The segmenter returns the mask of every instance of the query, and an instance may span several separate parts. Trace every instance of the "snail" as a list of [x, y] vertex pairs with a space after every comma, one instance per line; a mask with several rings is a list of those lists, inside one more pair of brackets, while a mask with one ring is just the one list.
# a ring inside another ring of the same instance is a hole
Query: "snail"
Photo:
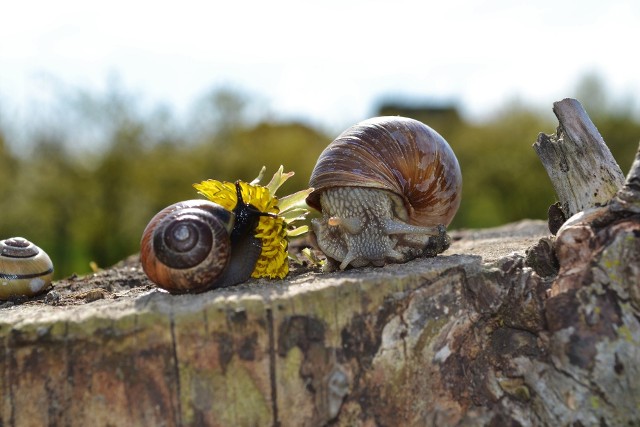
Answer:
[[49, 256], [41, 249], [24, 238], [16, 237], [0, 241], [0, 300], [23, 296], [34, 296], [44, 291], [50, 286], [53, 275], [53, 264]]
[[288, 228], [289, 224], [304, 217], [297, 200], [303, 201], [310, 191], [303, 191], [281, 199], [275, 198], [275, 190], [294, 173], [282, 174], [282, 166], [267, 186], [257, 185], [265, 169], [251, 184], [239, 180], [234, 183], [209, 180], [193, 185], [197, 190], [210, 200], [191, 200], [175, 203], [158, 212], [147, 225], [142, 235], [140, 258], [143, 269], [149, 278], [159, 286], [174, 294], [203, 292], [211, 289], [231, 286], [245, 281], [251, 277], [283, 278], [288, 272], [287, 255], [287, 237], [306, 231], [306, 227]]
[[450, 240], [445, 231], [460, 206], [462, 178], [458, 162], [450, 146], [436, 131], [416, 120], [397, 117], [378, 117], [363, 121], [346, 130], [327, 146], [320, 156], [311, 175], [309, 185], [315, 189], [307, 198], [308, 205], [322, 212], [322, 217], [311, 221], [317, 244], [327, 257], [338, 262], [341, 270], [348, 266], [359, 267], [371, 264], [379, 266], [389, 262], [404, 262], [419, 256], [434, 256], [448, 248]]

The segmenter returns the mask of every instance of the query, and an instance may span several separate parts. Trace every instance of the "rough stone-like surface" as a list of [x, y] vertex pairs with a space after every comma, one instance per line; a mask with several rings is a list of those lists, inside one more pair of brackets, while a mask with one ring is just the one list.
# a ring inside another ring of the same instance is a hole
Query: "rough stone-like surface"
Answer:
[[[441, 256], [394, 265], [325, 274], [304, 268], [285, 281], [253, 280], [237, 287], [194, 295], [172, 296], [151, 286], [134, 259], [96, 275], [58, 282], [48, 296], [0, 305], [0, 425], [100, 425], [331, 426], [554, 425], [631, 425], [640, 422], [638, 377], [640, 330], [637, 302], [638, 284], [611, 281], [548, 298], [553, 278], [541, 278], [532, 267], [541, 263], [525, 251], [549, 233], [542, 221], [526, 221], [494, 229], [452, 232], [453, 246]], [[608, 278], [622, 267], [613, 263], [597, 274]]]

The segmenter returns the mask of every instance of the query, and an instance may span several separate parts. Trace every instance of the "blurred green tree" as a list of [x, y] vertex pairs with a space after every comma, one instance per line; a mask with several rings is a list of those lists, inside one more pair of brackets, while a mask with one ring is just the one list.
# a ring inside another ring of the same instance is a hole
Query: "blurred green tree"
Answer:
[[[90, 272], [90, 261], [104, 267], [138, 251], [140, 236], [149, 219], [159, 210], [174, 202], [199, 197], [191, 185], [202, 180], [253, 180], [263, 166], [267, 167], [266, 181], [281, 165], [297, 174], [280, 190], [280, 196], [305, 188], [318, 155], [342, 129], [330, 135], [303, 123], [272, 121], [256, 113], [256, 104], [247, 94], [227, 89], [219, 89], [208, 93], [197, 103], [183, 125], [167, 107], [143, 108], [140, 98], [123, 89], [116, 81], [103, 94], [80, 91], [62, 91], [59, 107], [49, 120], [35, 120], [27, 127], [28, 146], [16, 150], [15, 136], [6, 121], [0, 121], [0, 232], [3, 238], [20, 235], [32, 240], [49, 252], [55, 264], [57, 277]], [[467, 122], [454, 106], [405, 104], [400, 100], [381, 104], [378, 114], [411, 116], [430, 125], [448, 140], [459, 159], [464, 179], [462, 204], [451, 228], [494, 226], [525, 218], [545, 218], [548, 205], [554, 202], [553, 188], [531, 145], [539, 132], [552, 133], [557, 125], [549, 111], [541, 112], [515, 100], [479, 123]], [[640, 121], [634, 115], [633, 102], [612, 100], [602, 82], [595, 77], [587, 76], [576, 89], [576, 97], [582, 101], [624, 171], [628, 170], [640, 138]]]
[[574, 97], [581, 101], [585, 109], [589, 114], [625, 175], [629, 170], [640, 141], [640, 125], [635, 108], [636, 103], [633, 97], [627, 96], [620, 99], [613, 98], [602, 77], [595, 73], [589, 73], [579, 82], [574, 91]]

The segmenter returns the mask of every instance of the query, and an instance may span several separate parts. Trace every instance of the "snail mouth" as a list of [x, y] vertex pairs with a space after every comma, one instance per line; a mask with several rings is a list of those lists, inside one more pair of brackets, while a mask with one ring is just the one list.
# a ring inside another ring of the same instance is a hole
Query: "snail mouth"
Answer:
[[49, 269], [41, 272], [25, 274], [4, 273], [0, 273], [0, 280], [15, 280], [28, 279], [37, 278], [49, 274], [53, 274], [53, 268], [49, 268]]

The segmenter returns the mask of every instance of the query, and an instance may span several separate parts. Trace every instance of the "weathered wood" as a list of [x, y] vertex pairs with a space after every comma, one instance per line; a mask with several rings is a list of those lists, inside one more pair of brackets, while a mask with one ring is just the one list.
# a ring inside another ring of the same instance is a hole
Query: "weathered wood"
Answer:
[[[556, 250], [561, 265], [560, 274], [551, 291], [553, 295], [579, 288], [592, 279], [592, 266], [598, 264], [602, 251], [620, 239], [622, 243], [612, 254], [620, 259], [609, 259], [609, 262], [622, 265], [625, 270], [623, 275], [616, 273], [615, 280], [640, 282], [640, 269], [636, 269], [637, 261], [634, 257], [634, 251], [638, 252], [636, 246], [636, 242], [640, 226], [640, 145], [635, 160], [623, 185], [605, 206], [587, 209], [573, 216], [558, 231]], [[612, 258], [610, 252], [607, 258]], [[623, 239], [620, 235], [627, 236]]]
[[623, 187], [619, 189], [611, 204], [611, 210], [615, 212], [627, 212], [636, 214], [640, 212], [640, 146], [639, 146], [633, 163], [624, 183]]
[[[606, 206], [587, 210], [572, 217], [558, 232], [555, 248], [559, 264], [559, 272], [552, 284], [547, 305], [548, 330], [551, 338], [549, 343], [556, 368], [566, 374], [571, 386], [559, 383], [551, 386], [555, 393], [567, 393], [567, 402], [577, 394], [590, 395], [591, 406], [610, 405], [618, 408], [606, 417], [588, 417], [582, 425], [635, 425], [640, 423], [639, 407], [640, 397], [640, 369], [637, 362], [640, 358], [640, 244], [640, 217], [638, 208], [640, 201], [636, 178], [639, 165], [637, 159], [624, 186]], [[620, 388], [611, 385], [620, 381], [626, 382], [627, 386]]]
[[548, 174], [560, 203], [560, 207], [566, 219], [583, 210], [605, 204], [612, 198], [624, 182], [624, 175], [612, 155], [595, 126], [578, 100], [567, 98], [554, 104], [553, 110], [559, 122], [556, 135], [539, 134], [537, 141], [533, 146]]
[[[411, 388], [432, 388], [419, 374], [422, 364], [415, 364], [415, 357], [423, 358], [437, 377], [438, 363], [429, 362], [457, 324], [469, 325], [471, 301], [463, 284], [471, 281], [477, 288], [484, 279], [482, 253], [496, 262], [514, 250], [522, 252], [540, 231], [540, 226], [529, 229], [523, 239], [513, 240], [513, 231], [505, 231], [510, 239], [488, 241], [483, 233], [457, 243], [461, 248], [449, 256], [426, 259], [404, 265], [324, 275], [310, 274], [285, 282], [256, 281], [239, 287], [196, 295], [172, 296], [155, 289], [136, 297], [94, 301], [80, 306], [16, 305], [0, 310], [0, 392], [2, 396], [0, 425], [139, 425], [321, 425], [341, 414], [341, 424], [348, 425], [347, 419], [391, 420], [398, 415], [389, 409], [394, 406], [408, 421], [420, 413], [412, 414]], [[435, 389], [420, 399], [427, 411], [438, 403], [428, 401]], [[140, 281], [147, 283], [138, 265], [134, 267]], [[490, 301], [494, 301], [504, 290], [492, 290]], [[381, 406], [380, 399], [387, 399], [389, 407]], [[436, 359], [445, 359], [446, 349]], [[490, 276], [499, 275], [492, 266]], [[399, 392], [403, 399], [391, 397]]]
[[[156, 289], [144, 291], [149, 285], [137, 264], [120, 268], [137, 277], [143, 290], [120, 293], [117, 298], [99, 300], [76, 306], [16, 305], [0, 309], [0, 425], [113, 425], [316, 426], [328, 424], [339, 426], [401, 425], [414, 426], [469, 425], [591, 425], [602, 419], [618, 425], [640, 421], [638, 381], [638, 371], [640, 327], [632, 305], [596, 284], [586, 293], [570, 293], [547, 299], [550, 279], [541, 278], [531, 267], [538, 264], [524, 253], [546, 233], [541, 221], [514, 224], [495, 229], [453, 233], [454, 243], [445, 255], [398, 265], [324, 274], [310, 273], [279, 282], [255, 281], [233, 288], [196, 295], [173, 296]], [[620, 293], [633, 291], [624, 283], [620, 285]]]
[[[640, 381], [640, 369], [635, 361], [640, 360], [640, 343], [638, 332], [640, 313], [640, 199], [640, 154], [638, 154], [624, 184], [619, 184], [609, 199], [593, 206], [588, 195], [582, 198], [582, 210], [576, 213], [560, 227], [554, 246], [559, 270], [549, 289], [546, 310], [550, 354], [555, 368], [567, 375], [567, 381], [555, 383], [546, 381], [543, 390], [564, 395], [570, 408], [576, 395], [589, 396], [592, 406], [611, 405], [617, 408], [606, 416], [590, 416], [580, 419], [580, 425], [635, 425], [639, 423]], [[603, 163], [585, 184], [598, 191], [600, 184], [608, 194], [612, 191], [614, 183], [619, 181], [617, 167], [600, 158]], [[589, 128], [589, 117], [585, 113], [571, 122], [581, 128]], [[611, 385], [620, 381], [626, 382], [627, 386], [620, 388]], [[607, 168], [612, 168], [613, 179], [607, 175]], [[533, 364], [529, 369], [536, 370]]]
[[[172, 296], [151, 286], [136, 261], [86, 278], [59, 282], [47, 296], [20, 304], [0, 305], [0, 426], [80, 425], [343, 426], [455, 426], [640, 425], [640, 159], [639, 154], [624, 186], [609, 203], [566, 222], [555, 240], [547, 235], [544, 223], [527, 221], [494, 229], [452, 232], [453, 246], [441, 256], [395, 265], [322, 274], [310, 272], [281, 281], [254, 280], [236, 287], [193, 295]], [[62, 291], [78, 288], [77, 305], [60, 305]], [[114, 291], [115, 279], [127, 283], [126, 291]], [[87, 290], [81, 287], [93, 281], [99, 287]]]

